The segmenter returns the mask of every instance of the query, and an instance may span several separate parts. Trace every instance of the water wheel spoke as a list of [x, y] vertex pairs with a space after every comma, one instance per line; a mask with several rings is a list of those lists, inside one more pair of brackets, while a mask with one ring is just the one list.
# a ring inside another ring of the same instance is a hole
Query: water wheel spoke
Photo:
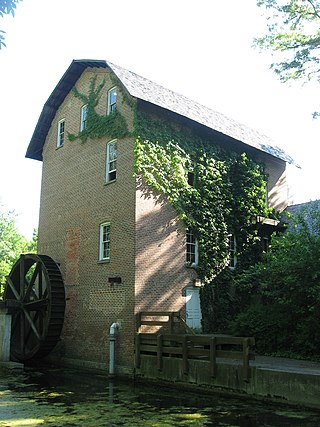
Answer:
[[[38, 276], [38, 284], [41, 280], [42, 283], [42, 264], [39, 262], [38, 262], [31, 277], [30, 282], [27, 282], [27, 287], [26, 292], [24, 296], [24, 300], [26, 300], [30, 297], [31, 293], [32, 293], [34, 297], [36, 294], [33, 288], [34, 285], [37, 278]], [[40, 296], [41, 295], [39, 291], [39, 298]]]
[[[25, 338], [25, 344], [27, 344], [29, 340], [30, 336], [31, 338], [32, 329], [30, 328]], [[41, 324], [41, 322], [39, 322], [39, 326], [38, 331], [39, 329], [39, 335], [42, 336], [43, 330], [43, 319]], [[37, 312], [36, 312], [33, 318], [33, 322], [35, 323], [38, 319], [39, 315], [41, 312], [39, 311]]]
[[39, 299], [34, 301], [30, 301], [26, 303], [24, 303], [24, 308], [29, 311], [36, 311], [41, 310], [47, 307], [49, 303], [49, 301], [46, 297], [45, 299]]
[[[29, 313], [26, 309], [23, 309], [23, 314], [24, 312], [25, 317], [29, 323], [32, 329], [38, 340], [41, 340], [40, 335], [36, 326], [34, 322], [34, 321]], [[21, 317], [23, 317], [22, 315]]]
[[13, 283], [10, 277], [8, 275], [6, 278], [7, 283], [9, 286], [17, 301], [20, 301], [20, 296]]

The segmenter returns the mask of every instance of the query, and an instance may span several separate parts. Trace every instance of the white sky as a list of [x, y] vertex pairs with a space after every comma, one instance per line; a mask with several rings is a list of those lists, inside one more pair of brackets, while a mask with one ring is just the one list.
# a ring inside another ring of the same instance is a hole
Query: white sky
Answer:
[[0, 18], [0, 29], [5, 29], [7, 47], [0, 51], [0, 201], [6, 210], [16, 210], [19, 230], [30, 238], [38, 223], [41, 176], [41, 162], [24, 158], [26, 150], [44, 103], [73, 59], [106, 59], [182, 94], [270, 136], [302, 166], [302, 170], [289, 167], [290, 200], [296, 203], [320, 198], [319, 180], [320, 172], [318, 161], [320, 153], [320, 119], [312, 120], [311, 113], [319, 108], [320, 85], [302, 86], [296, 83], [292, 86], [281, 84], [269, 69], [271, 59], [269, 53], [261, 53], [251, 47], [253, 38], [265, 33], [265, 21], [255, 0], [197, 0], [25, 0], [17, 6], [16, 16]]

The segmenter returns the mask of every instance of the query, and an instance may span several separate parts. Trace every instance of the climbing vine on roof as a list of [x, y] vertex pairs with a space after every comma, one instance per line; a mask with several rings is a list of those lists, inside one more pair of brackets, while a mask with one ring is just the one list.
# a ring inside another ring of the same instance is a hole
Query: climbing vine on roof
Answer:
[[130, 134], [126, 121], [122, 115], [117, 109], [110, 114], [100, 115], [95, 110], [99, 102], [101, 96], [101, 92], [104, 87], [106, 82], [105, 79], [98, 85], [96, 85], [97, 75], [95, 75], [90, 81], [89, 91], [88, 95], [79, 92], [75, 86], [73, 89], [73, 95], [82, 101], [83, 105], [87, 105], [87, 119], [86, 128], [82, 130], [77, 134], [68, 133], [68, 140], [73, 141], [79, 138], [82, 142], [86, 142], [90, 138], [100, 138], [104, 137], [113, 138], [122, 138]]
[[[187, 226], [193, 229], [199, 244], [199, 263], [197, 268], [199, 276], [205, 284], [211, 283], [214, 279], [228, 264], [229, 251], [228, 240], [228, 233], [234, 233], [237, 239], [238, 267], [252, 261], [257, 255], [259, 239], [253, 221], [256, 216], [269, 216], [270, 212], [265, 205], [267, 177], [263, 165], [249, 158], [245, 153], [227, 152], [203, 138], [194, 135], [192, 131], [172, 126], [142, 113], [137, 113], [136, 122], [136, 131], [139, 136], [135, 143], [136, 172], [142, 175], [146, 183], [160, 195], [164, 196], [175, 208], [179, 216]], [[192, 173], [194, 184], [189, 184], [190, 175]]]

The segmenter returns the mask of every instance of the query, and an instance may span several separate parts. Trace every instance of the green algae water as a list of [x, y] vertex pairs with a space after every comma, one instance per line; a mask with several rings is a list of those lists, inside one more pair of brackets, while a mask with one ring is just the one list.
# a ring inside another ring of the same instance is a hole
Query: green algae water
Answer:
[[301, 410], [290, 407], [273, 405], [261, 402], [205, 394], [201, 391], [191, 392], [180, 391], [179, 388], [173, 389], [147, 385], [123, 383], [118, 381], [112, 382], [102, 376], [71, 370], [51, 368], [29, 369], [19, 373], [0, 372], [0, 427], [29, 427], [34, 426], [71, 427], [85, 426], [92, 427], [110, 427], [125, 426], [158, 427], [185, 426], [198, 427], [206, 426], [253, 427], [259, 426], [304, 427], [320, 427], [320, 413], [315, 411]]

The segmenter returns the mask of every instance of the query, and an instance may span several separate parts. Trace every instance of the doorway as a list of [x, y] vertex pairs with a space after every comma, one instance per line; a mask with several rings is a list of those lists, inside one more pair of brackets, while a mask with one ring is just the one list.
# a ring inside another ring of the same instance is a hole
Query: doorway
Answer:
[[200, 303], [200, 295], [199, 288], [187, 288], [186, 291], [186, 322], [189, 327], [195, 329], [201, 329], [201, 319], [202, 319]]

